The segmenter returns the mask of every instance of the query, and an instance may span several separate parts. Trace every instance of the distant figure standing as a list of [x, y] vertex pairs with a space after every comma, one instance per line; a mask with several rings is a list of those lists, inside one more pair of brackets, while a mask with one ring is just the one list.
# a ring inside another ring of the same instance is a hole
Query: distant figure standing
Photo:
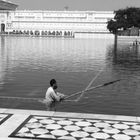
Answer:
[[133, 41], [133, 46], [138, 46], [139, 43], [140, 45], [140, 42], [136, 39], [137, 40]]
[[56, 91], [57, 87], [58, 87], [57, 84], [56, 80], [54, 79], [53, 78], [50, 82], [50, 87], [48, 88], [46, 93], [44, 102], [48, 111], [52, 111], [56, 109], [55, 108], [56, 103], [57, 103], [64, 99], [65, 95]]

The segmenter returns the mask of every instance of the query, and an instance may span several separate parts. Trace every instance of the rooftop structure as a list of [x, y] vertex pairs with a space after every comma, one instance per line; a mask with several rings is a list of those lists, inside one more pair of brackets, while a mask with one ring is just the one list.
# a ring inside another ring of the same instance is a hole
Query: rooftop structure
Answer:
[[16, 10], [16, 9], [18, 5], [5, 1], [0, 0], [0, 32], [6, 34], [4, 33], [11, 34], [18, 34], [29, 35], [34, 36], [32, 35], [39, 36], [49, 36], [70, 37], [75, 37], [75, 35], [80, 33], [80, 35], [86, 34], [97, 33], [109, 33], [109, 31], [107, 28], [107, 22], [114, 17], [114, 15], [113, 11], [51, 11], [45, 10], [47, 11], [39, 10]]
[[15, 10], [18, 6], [19, 5], [14, 4], [11, 2], [3, 0], [0, 0], [0, 10]]

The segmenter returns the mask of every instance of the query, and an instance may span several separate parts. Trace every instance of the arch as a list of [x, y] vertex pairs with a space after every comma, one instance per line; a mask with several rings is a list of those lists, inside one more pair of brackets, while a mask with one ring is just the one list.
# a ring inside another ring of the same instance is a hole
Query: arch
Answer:
[[19, 32], [20, 31], [16, 30], [16, 34], [19, 34]]
[[28, 31], [27, 29], [26, 34], [29, 35], [29, 30]]
[[24, 29], [23, 34], [26, 34], [26, 31]]
[[67, 36], [67, 31], [64, 31], [64, 36]]
[[61, 32], [63, 31], [60, 31], [60, 35], [61, 37], [63, 33]]
[[40, 33], [37, 29], [35, 32], [36, 37], [37, 36], [41, 35], [40, 34]]
[[33, 31], [31, 29], [30, 31], [30, 35], [33, 35]]
[[22, 31], [20, 29], [19, 34], [22, 34]]
[[69, 32], [68, 30], [67, 35], [70, 36], [70, 31]]
[[45, 32], [43, 31], [41, 31], [41, 35], [45, 35]]
[[53, 30], [52, 35], [55, 36], [55, 31], [54, 32]]
[[44, 34], [47, 35], [48, 35], [48, 32], [46, 30]]
[[48, 35], [51, 35], [51, 31], [48, 31]]
[[1, 31], [2, 33], [5, 32], [5, 24], [3, 22], [1, 25]]
[[59, 31], [56, 31], [56, 36], [59, 36], [60, 35]]

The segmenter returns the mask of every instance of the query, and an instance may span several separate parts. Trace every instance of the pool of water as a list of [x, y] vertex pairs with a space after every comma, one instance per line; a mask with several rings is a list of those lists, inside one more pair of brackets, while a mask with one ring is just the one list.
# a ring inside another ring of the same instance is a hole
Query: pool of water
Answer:
[[[140, 46], [136, 47], [126, 43], [121, 42], [117, 47], [114, 47], [114, 41], [110, 38], [103, 38], [79, 39], [46, 38], [14, 37], [6, 37], [2, 36], [0, 39], [0, 96], [28, 98], [44, 98], [47, 87], [48, 89], [50, 79], [55, 78], [57, 81], [59, 86], [58, 91], [68, 95], [85, 89], [94, 78], [97, 77], [90, 87], [95, 86], [119, 79], [123, 79], [122, 80], [113, 84], [89, 91], [82, 96], [78, 102], [70, 101], [72, 102], [63, 102], [56, 107], [57, 111], [75, 112], [92, 113], [112, 114], [135, 115], [140, 115]], [[0, 107], [45, 110], [45, 106], [38, 102], [33, 102], [30, 100], [2, 99], [0, 97]], [[78, 98], [78, 96], [76, 96], [70, 100]]]

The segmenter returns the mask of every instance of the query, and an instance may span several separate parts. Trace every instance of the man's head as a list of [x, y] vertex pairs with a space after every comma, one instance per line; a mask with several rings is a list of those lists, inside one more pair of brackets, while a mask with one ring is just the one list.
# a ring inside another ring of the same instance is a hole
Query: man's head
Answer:
[[54, 88], [52, 89], [57, 89], [57, 83], [55, 79], [51, 79], [50, 82], [50, 86]]

